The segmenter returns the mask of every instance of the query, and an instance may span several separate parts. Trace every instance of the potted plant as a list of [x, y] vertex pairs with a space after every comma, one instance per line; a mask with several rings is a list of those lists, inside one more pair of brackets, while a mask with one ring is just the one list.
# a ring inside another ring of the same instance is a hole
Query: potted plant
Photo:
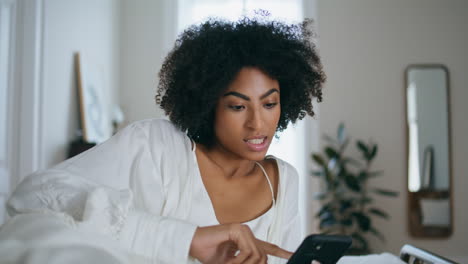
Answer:
[[351, 236], [353, 240], [352, 246], [347, 254], [367, 254], [371, 252], [366, 236], [369, 232], [385, 242], [384, 237], [373, 225], [372, 216], [388, 219], [390, 215], [375, 205], [373, 195], [380, 195], [394, 197], [398, 196], [397, 192], [381, 188], [370, 187], [367, 182], [374, 178], [383, 175], [383, 171], [376, 171], [371, 169], [372, 163], [376, 157], [378, 149], [377, 144], [371, 141], [367, 142], [357, 140], [356, 145], [361, 157], [356, 159], [346, 155], [345, 151], [350, 142], [350, 138], [346, 134], [345, 127], [343, 123], [338, 126], [336, 138], [325, 136], [325, 140], [329, 143], [324, 148], [323, 153], [315, 153], [311, 155], [313, 160], [319, 168], [311, 173], [321, 178], [324, 184], [324, 191], [314, 194], [314, 198], [320, 201], [321, 207], [316, 216], [320, 221], [319, 227], [322, 232], [328, 234], [342, 234]]

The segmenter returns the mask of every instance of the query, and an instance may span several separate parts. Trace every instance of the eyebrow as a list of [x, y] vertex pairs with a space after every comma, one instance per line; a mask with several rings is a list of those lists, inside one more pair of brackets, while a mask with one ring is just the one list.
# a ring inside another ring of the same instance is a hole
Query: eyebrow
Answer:
[[[243, 94], [233, 91], [223, 94], [225, 95], [222, 96], [228, 96], [230, 95], [238, 97], [248, 101], [250, 101], [250, 98], [247, 96]], [[260, 99], [263, 99], [267, 97], [273, 93], [275, 92], [279, 93], [279, 90], [275, 88], [273, 88], [271, 89], [260, 97]]]

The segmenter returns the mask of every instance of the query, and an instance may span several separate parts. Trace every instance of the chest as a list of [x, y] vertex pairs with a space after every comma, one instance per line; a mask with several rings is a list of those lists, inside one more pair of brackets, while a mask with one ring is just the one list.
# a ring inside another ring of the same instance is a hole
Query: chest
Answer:
[[[273, 205], [273, 199], [277, 183], [276, 179], [258, 169], [253, 173], [247, 177], [236, 179], [227, 179], [218, 174], [215, 174], [216, 170], [211, 170], [207, 168], [200, 167], [200, 177], [204, 188], [211, 202], [214, 212], [219, 223], [242, 223], [250, 221], [262, 215], [270, 209]], [[270, 172], [274, 177], [276, 172]]]

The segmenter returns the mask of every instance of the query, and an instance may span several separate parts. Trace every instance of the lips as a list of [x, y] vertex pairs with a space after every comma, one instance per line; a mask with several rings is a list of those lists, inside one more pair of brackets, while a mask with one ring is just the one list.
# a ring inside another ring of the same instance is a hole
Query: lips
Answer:
[[247, 145], [248, 148], [252, 151], [258, 152], [266, 150], [268, 146], [268, 141], [266, 136], [255, 136], [257, 137], [247, 138], [249, 139], [244, 139], [244, 141]]

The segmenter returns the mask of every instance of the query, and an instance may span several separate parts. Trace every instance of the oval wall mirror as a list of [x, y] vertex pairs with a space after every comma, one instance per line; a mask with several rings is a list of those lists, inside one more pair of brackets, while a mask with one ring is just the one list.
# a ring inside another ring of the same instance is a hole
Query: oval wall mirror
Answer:
[[415, 237], [447, 237], [451, 235], [452, 231], [451, 159], [450, 148], [450, 127], [449, 80], [447, 67], [440, 65], [410, 65], [406, 70], [406, 84], [405, 88], [406, 102], [407, 147], [408, 211], [409, 233]]

